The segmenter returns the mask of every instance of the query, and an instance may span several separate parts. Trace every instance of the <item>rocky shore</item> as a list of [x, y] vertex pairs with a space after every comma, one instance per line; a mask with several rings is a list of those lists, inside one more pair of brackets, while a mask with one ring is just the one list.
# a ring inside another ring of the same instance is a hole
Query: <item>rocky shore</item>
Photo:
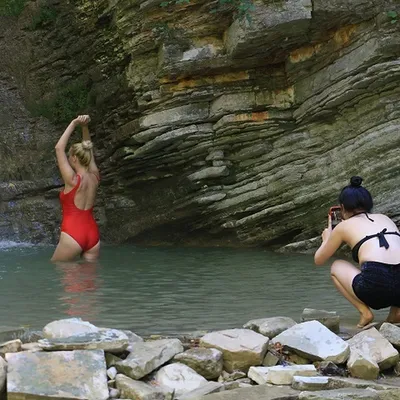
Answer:
[[77, 318], [51, 322], [39, 332], [28, 332], [21, 330], [0, 333], [0, 340], [11, 339], [0, 345], [0, 388], [3, 399], [14, 400], [31, 399], [96, 400], [121, 399], [146, 400], [184, 400], [189, 399], [220, 400], [337, 399], [368, 399], [391, 400], [400, 399], [400, 364], [399, 358], [400, 340], [400, 328], [387, 322], [351, 333], [340, 331], [340, 317], [333, 312], [304, 309], [300, 323], [286, 317], [275, 317], [248, 321], [242, 328], [211, 332], [201, 335], [171, 337], [151, 336], [143, 338], [131, 331], [101, 328]]

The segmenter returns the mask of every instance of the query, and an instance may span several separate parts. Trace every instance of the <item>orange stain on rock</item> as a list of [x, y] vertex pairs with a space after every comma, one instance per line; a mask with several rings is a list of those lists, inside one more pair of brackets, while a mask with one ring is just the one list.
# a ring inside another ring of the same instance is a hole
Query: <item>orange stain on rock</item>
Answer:
[[307, 46], [297, 49], [294, 51], [290, 53], [290, 62], [292, 63], [296, 63], [304, 61], [309, 59], [319, 52], [322, 46], [321, 44], [317, 44], [312, 46]]
[[269, 113], [266, 111], [262, 112], [248, 113], [243, 114], [239, 114], [234, 117], [235, 121], [240, 122], [252, 121], [257, 122], [264, 121], [269, 119]]
[[351, 39], [352, 35], [354, 34], [357, 29], [357, 25], [352, 24], [352, 25], [345, 26], [335, 32], [333, 37], [335, 42], [339, 45], [342, 46], [347, 45]]
[[[222, 75], [211, 76], [198, 79], [178, 79], [178, 84], [173, 84], [166, 88], [165, 89], [169, 92], [177, 92], [192, 88], [211, 85], [248, 80], [249, 78], [249, 73], [246, 71], [239, 71], [241, 72], [229, 73]], [[166, 84], [174, 82], [167, 78], [163, 78], [159, 80], [161, 84]]]

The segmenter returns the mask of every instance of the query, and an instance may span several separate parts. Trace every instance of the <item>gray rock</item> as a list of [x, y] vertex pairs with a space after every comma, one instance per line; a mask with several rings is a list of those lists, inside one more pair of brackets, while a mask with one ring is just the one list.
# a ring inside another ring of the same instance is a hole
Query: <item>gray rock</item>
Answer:
[[352, 351], [357, 351], [373, 361], [379, 365], [380, 370], [385, 370], [395, 365], [399, 359], [399, 354], [386, 338], [374, 328], [370, 328], [357, 334], [347, 342], [350, 346]]
[[111, 367], [107, 369], [107, 375], [111, 380], [115, 380], [116, 374], [117, 376], [117, 371], [115, 367]]
[[318, 321], [308, 321], [296, 325], [275, 337], [271, 342], [281, 344], [288, 347], [300, 355], [311, 360], [321, 360], [332, 361], [336, 363], [343, 363], [348, 359], [350, 350], [348, 344], [332, 332]]
[[205, 396], [200, 399], [203, 400], [269, 400], [298, 400], [298, 392], [294, 390], [289, 387], [278, 387], [266, 385], [260, 385], [246, 388], [242, 388], [235, 390], [224, 391]]
[[207, 380], [191, 368], [184, 364], [178, 363], [173, 363], [163, 367], [156, 372], [153, 379], [156, 384], [167, 389], [175, 394], [176, 397], [179, 397], [208, 384]]
[[386, 322], [384, 322], [381, 326], [379, 330], [379, 331], [383, 337], [384, 336], [396, 349], [400, 349], [400, 327], [394, 325]]
[[223, 357], [222, 352], [216, 349], [198, 348], [193, 348], [175, 356], [174, 360], [179, 362], [185, 364], [190, 367], [205, 378], [210, 380], [215, 379], [219, 377], [222, 371], [223, 365]]
[[263, 361], [262, 365], [266, 367], [274, 366], [276, 365], [280, 362], [281, 358], [281, 356], [276, 352], [268, 351]]
[[247, 372], [250, 366], [261, 365], [266, 352], [269, 340], [264, 336], [247, 329], [230, 329], [232, 330], [227, 330], [209, 333], [202, 337], [200, 341], [200, 346], [210, 348], [216, 348], [223, 353], [224, 365], [224, 369], [229, 372], [233, 372], [235, 369]]
[[328, 390], [312, 392], [301, 392], [299, 396], [299, 400], [377, 400], [380, 398], [378, 392], [373, 389], [368, 388], [366, 389], [344, 389]]
[[79, 335], [62, 338], [44, 339], [38, 341], [43, 350], [49, 351], [64, 350], [90, 350], [99, 349], [110, 352], [120, 353], [127, 349], [129, 343], [128, 338], [123, 332], [113, 329], [99, 329], [99, 331], [95, 333], [87, 333]]
[[219, 167], [208, 167], [203, 169], [188, 176], [188, 179], [192, 181], [198, 181], [208, 179], [213, 179], [221, 177], [228, 176], [229, 174], [229, 170], [227, 166], [223, 166]]
[[243, 327], [249, 329], [251, 329], [266, 336], [271, 339], [278, 335], [287, 329], [297, 324], [293, 319], [286, 317], [270, 317], [272, 318], [267, 318], [252, 320], [246, 323]]
[[238, 380], [246, 377], [246, 373], [245, 373], [241, 371], [234, 371], [231, 373], [225, 372], [227, 371], [222, 371], [222, 372], [218, 379], [219, 382], [226, 382]]
[[177, 354], [183, 352], [183, 347], [181, 342], [177, 339], [163, 339], [140, 343], [137, 343], [133, 350], [133, 352], [129, 354], [127, 358], [114, 364], [118, 372], [122, 373], [134, 379], [140, 379], [147, 375], [173, 358]]
[[3, 393], [3, 389], [4, 390], [6, 385], [7, 369], [7, 364], [5, 360], [1, 357], [0, 358], [0, 393]]
[[65, 352], [40, 352], [32, 353], [28, 352], [8, 353], [6, 359], [8, 363], [7, 384], [8, 400], [17, 400], [23, 398], [40, 398], [47, 399], [61, 397], [73, 400], [107, 400], [109, 396], [104, 355], [103, 350], [78, 350]]
[[299, 376], [294, 376], [292, 382], [292, 388], [297, 390], [306, 391], [313, 391], [324, 390], [329, 387], [329, 378], [316, 376], [311, 377]]
[[42, 347], [40, 346], [38, 342], [32, 342], [34, 343], [30, 343], [22, 344], [21, 347], [21, 351], [28, 351], [32, 352], [43, 351]]
[[109, 397], [113, 399], [115, 398], [119, 398], [120, 394], [120, 391], [118, 389], [114, 388], [110, 388], [109, 391]]
[[301, 320], [302, 322], [316, 320], [320, 322], [329, 329], [336, 333], [340, 331], [340, 318], [335, 311], [329, 311], [306, 308], [302, 312]]
[[208, 382], [208, 383], [183, 395], [178, 397], [178, 400], [198, 399], [204, 396], [214, 393], [216, 393], [224, 389], [223, 385], [222, 383], [214, 382]]

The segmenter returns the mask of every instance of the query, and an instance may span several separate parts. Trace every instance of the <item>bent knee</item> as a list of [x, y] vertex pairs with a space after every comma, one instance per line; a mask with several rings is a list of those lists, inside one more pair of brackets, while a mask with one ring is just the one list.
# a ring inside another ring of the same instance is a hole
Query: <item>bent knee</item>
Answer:
[[335, 276], [335, 274], [344, 268], [346, 268], [346, 266], [347, 262], [343, 260], [336, 260], [332, 263], [331, 267], [331, 271], [330, 269], [331, 276]]

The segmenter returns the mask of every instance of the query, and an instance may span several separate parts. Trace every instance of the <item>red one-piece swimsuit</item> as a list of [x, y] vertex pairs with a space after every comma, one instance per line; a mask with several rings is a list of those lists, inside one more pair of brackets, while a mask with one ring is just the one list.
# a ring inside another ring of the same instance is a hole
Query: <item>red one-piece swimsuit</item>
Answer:
[[96, 222], [93, 216], [93, 207], [87, 210], [79, 209], [75, 204], [75, 195], [80, 185], [81, 181], [80, 175], [77, 175], [78, 182], [77, 183], [72, 190], [67, 193], [61, 192], [60, 195], [60, 201], [62, 209], [62, 218], [61, 231], [72, 237], [80, 246], [84, 253], [94, 247], [99, 241], [99, 230]]

